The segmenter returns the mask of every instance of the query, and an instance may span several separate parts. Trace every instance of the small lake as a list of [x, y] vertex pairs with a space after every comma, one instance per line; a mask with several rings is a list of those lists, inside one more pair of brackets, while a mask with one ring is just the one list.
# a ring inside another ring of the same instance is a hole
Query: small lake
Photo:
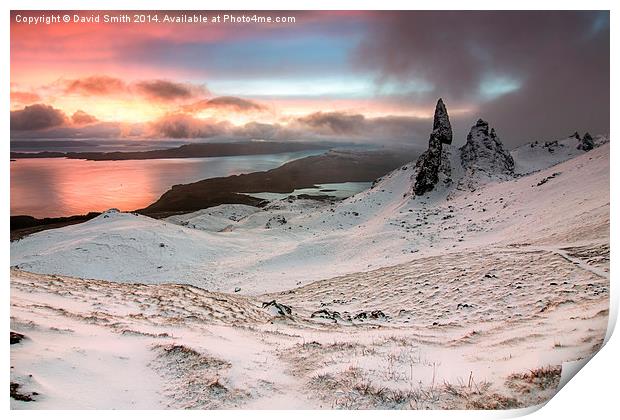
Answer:
[[18, 159], [10, 162], [11, 188], [11, 215], [29, 215], [37, 217], [56, 217], [87, 213], [91, 211], [103, 211], [113, 207], [125, 211], [129, 211], [143, 208], [155, 201], [173, 185], [194, 182], [204, 179], [273, 169], [287, 162], [309, 156], [325, 153], [327, 149], [274, 154], [201, 158], [139, 160], [113, 161], [93, 161], [59, 158]]
[[313, 188], [296, 189], [290, 193], [273, 193], [269, 192], [257, 193], [245, 193], [245, 195], [265, 200], [276, 200], [285, 198], [292, 195], [295, 196], [302, 194], [325, 196], [330, 196], [342, 199], [356, 194], [369, 188], [372, 184], [372, 182], [345, 182], [341, 183], [334, 183], [318, 184]]

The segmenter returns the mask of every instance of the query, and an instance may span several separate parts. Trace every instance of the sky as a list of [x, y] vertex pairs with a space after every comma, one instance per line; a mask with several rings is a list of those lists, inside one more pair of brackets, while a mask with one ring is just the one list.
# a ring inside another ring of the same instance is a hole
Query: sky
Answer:
[[[493, 125], [503, 142], [511, 146], [534, 140], [566, 137], [573, 132], [609, 133], [609, 13], [592, 11], [412, 12], [333, 11], [279, 12], [230, 12], [237, 16], [295, 17], [295, 23], [163, 23], [162, 16], [207, 15], [209, 19], [227, 12], [158, 12], [158, 23], [76, 23], [26, 24], [23, 18], [53, 16], [56, 12], [11, 12], [11, 139], [83, 138], [186, 139], [193, 141], [276, 140], [281, 141], [320, 140], [425, 146], [432, 127], [432, 116], [437, 98], [442, 97], [449, 111], [457, 144], [464, 143], [469, 129], [479, 117]], [[58, 12], [82, 17], [134, 15], [130, 12], [85, 12]]]

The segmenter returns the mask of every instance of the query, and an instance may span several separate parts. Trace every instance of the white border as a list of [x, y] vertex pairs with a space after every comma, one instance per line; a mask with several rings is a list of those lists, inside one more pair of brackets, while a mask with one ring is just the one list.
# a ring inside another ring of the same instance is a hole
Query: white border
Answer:
[[[9, 210], [8, 199], [10, 195], [9, 170], [9, 106], [10, 76], [8, 71], [10, 60], [10, 10], [42, 9], [79, 10], [302, 10], [339, 10], [343, 9], [364, 10], [476, 10], [484, 9], [499, 10], [529, 9], [536, 10], [611, 10], [611, 45], [617, 48], [618, 2], [598, 0], [581, 1], [569, 0], [560, 1], [536, 0], [506, 1], [473, 0], [467, 1], [445, 0], [441, 2], [392, 0], [371, 1], [323, 0], [290, 2], [282, 0], [264, 0], [259, 3], [251, 0], [235, 0], [203, 2], [177, 0], [173, 2], [137, 0], [88, 0], [65, 0], [47, 1], [25, 0], [21, 1], [10, 0], [3, 2], [1, 53], [3, 57], [1, 95], [4, 110], [0, 117], [2, 132], [2, 149], [0, 191], [4, 199], [0, 211], [1, 228], [4, 239], [0, 244], [2, 251], [0, 265], [5, 270], [1, 285], [1, 294], [3, 301], [1, 317], [6, 337], [9, 327], [9, 281], [8, 268], [10, 264], [9, 229]], [[619, 370], [620, 342], [616, 334], [576, 377], [572, 380], [544, 407], [530, 415], [533, 419], [554, 418], [610, 418], [618, 413], [617, 393]], [[228, 419], [243, 417], [262, 418], [282, 418], [293, 415], [298, 419], [309, 419], [318, 415], [330, 418], [355, 417], [376, 420], [377, 416], [387, 415], [391, 417], [412, 416], [427, 418], [449, 417], [454, 418], [502, 418], [515, 416], [533, 411], [532, 409], [507, 412], [461, 412], [432, 411], [418, 412], [386, 412], [378, 413], [371, 411], [330, 412], [298, 411], [294, 412], [278, 411], [175, 412], [147, 411], [115, 412], [120, 417], [165, 419], [172, 415], [186, 417], [207, 416]], [[617, 115], [618, 83], [614, 75], [620, 72], [617, 52], [611, 47], [611, 115]], [[76, 411], [53, 411], [42, 414], [53, 419], [82, 419], [84, 415], [96, 419], [108, 417], [112, 413], [92, 411], [87, 413]], [[612, 140], [610, 185], [618, 185], [619, 170], [613, 165], [619, 161], [613, 142], [619, 124], [612, 117], [610, 131]], [[618, 283], [612, 276], [609, 338], [617, 317], [619, 300]], [[5, 384], [9, 383], [9, 343], [2, 348]], [[618, 236], [614, 214], [611, 221], [611, 247], [613, 255]], [[22, 418], [40, 417], [41, 412], [24, 412], [10, 411], [9, 415]], [[620, 189], [611, 189], [611, 202], [615, 204]], [[5, 394], [3, 405], [5, 410], [9, 412], [9, 397]], [[616, 272], [616, 259], [611, 257], [611, 274]]]

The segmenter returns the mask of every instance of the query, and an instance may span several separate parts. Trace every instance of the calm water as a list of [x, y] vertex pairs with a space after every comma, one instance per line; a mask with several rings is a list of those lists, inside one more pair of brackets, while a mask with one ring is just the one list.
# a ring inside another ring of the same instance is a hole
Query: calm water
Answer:
[[275, 200], [285, 198], [291, 195], [296, 196], [302, 194], [325, 196], [332, 196], [338, 198], [346, 198], [356, 194], [369, 188], [372, 184], [372, 182], [344, 182], [342, 183], [335, 183], [317, 184], [315, 188], [296, 189], [290, 193], [272, 193], [268, 192], [258, 193], [245, 193], [246, 195], [266, 200]]
[[55, 217], [86, 213], [90, 211], [103, 211], [113, 207], [126, 211], [143, 208], [155, 201], [172, 185], [193, 182], [203, 179], [272, 169], [289, 161], [312, 155], [322, 154], [326, 150], [312, 150], [312, 151], [262, 155], [181, 159], [167, 159], [116, 161], [90, 161], [59, 158], [39, 159], [19, 159], [10, 163], [11, 173], [11, 215], [29, 215], [37, 217]]

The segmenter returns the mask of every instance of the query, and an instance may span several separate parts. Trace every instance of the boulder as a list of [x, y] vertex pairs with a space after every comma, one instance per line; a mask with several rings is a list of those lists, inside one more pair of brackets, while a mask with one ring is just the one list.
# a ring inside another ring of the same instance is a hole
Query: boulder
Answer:
[[262, 303], [262, 308], [267, 310], [272, 316], [282, 316], [286, 317], [292, 315], [292, 310], [290, 306], [279, 303], [274, 300]]
[[581, 150], [586, 151], [592, 150], [595, 146], [594, 140], [593, 139], [589, 132], [586, 132], [583, 137], [582, 139], [581, 137], [579, 144], [577, 145], [577, 149]]

